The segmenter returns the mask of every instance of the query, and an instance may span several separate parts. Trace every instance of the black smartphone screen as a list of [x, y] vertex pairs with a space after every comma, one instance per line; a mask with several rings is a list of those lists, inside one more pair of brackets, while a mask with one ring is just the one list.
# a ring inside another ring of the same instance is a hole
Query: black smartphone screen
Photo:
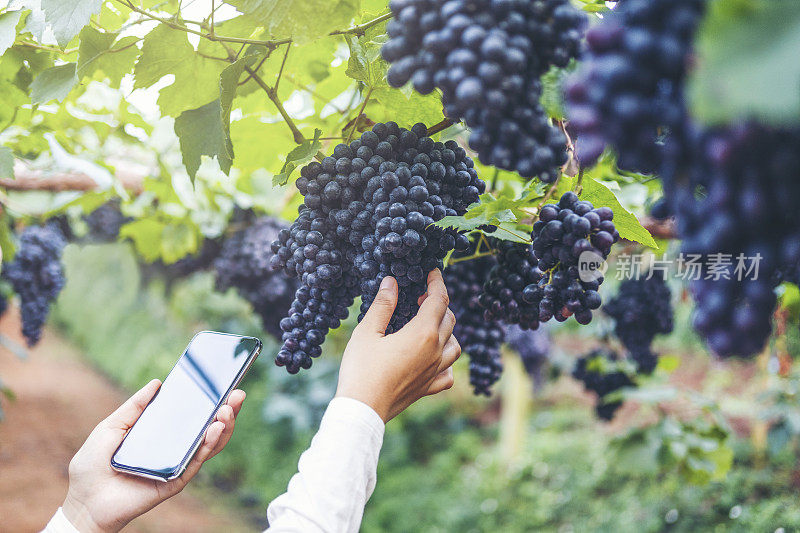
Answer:
[[118, 469], [151, 477], [169, 479], [180, 475], [203, 437], [206, 428], [212, 422], [217, 410], [240, 380], [260, 349], [262, 343], [256, 338], [204, 331], [196, 335], [164, 381], [159, 391], [130, 430], [112, 458], [112, 466]]

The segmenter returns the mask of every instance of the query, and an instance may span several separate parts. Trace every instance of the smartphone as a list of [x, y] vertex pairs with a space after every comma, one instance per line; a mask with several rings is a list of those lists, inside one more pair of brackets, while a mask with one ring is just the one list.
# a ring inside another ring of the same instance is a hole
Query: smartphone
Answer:
[[203, 440], [207, 428], [214, 420], [217, 412], [240, 382], [262, 348], [262, 342], [256, 338], [209, 331], [204, 331], [196, 334], [168, 375], [157, 393], [128, 432], [112, 457], [110, 466], [118, 471], [165, 482], [177, 478], [182, 474]]

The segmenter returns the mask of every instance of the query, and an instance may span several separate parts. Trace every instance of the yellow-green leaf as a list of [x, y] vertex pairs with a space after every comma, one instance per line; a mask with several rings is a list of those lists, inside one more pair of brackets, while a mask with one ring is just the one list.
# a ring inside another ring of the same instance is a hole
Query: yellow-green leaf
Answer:
[[622, 238], [640, 243], [651, 248], [659, 248], [648, 230], [643, 227], [636, 217], [621, 205], [612, 191], [605, 185], [585, 175], [583, 181], [583, 191], [580, 199], [591, 202], [595, 207], [606, 206], [612, 209], [614, 213], [614, 225]]

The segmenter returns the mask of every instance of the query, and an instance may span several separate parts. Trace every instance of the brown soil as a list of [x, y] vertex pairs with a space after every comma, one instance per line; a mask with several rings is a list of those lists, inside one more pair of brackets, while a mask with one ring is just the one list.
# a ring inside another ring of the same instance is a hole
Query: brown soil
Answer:
[[[21, 360], [4, 348], [0, 348], [0, 378], [16, 395], [16, 401], [0, 400], [6, 417], [0, 424], [0, 530], [12, 532], [40, 531], [62, 502], [67, 490], [67, 467], [69, 460], [95, 425], [126, 399], [128, 395], [82, 361], [79, 352], [57, 334], [47, 331], [40, 343], [30, 351], [28, 359]], [[131, 523], [125, 530], [129, 532], [192, 532], [215, 531], [236, 532], [250, 529], [230, 511], [226, 511], [218, 500], [222, 495], [197, 487], [191, 487], [184, 492]], [[17, 310], [10, 309], [0, 321], [0, 334], [22, 345]]]

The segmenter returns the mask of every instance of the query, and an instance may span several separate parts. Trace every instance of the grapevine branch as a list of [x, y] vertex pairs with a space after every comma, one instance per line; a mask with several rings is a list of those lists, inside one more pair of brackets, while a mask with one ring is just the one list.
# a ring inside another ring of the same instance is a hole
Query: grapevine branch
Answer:
[[[98, 189], [98, 184], [86, 174], [74, 172], [60, 172], [46, 173], [16, 167], [14, 178], [0, 178], [0, 188], [17, 191], [49, 191], [53, 192], [70, 191], [93, 191]], [[127, 173], [118, 171], [116, 176], [124, 188], [135, 194], [143, 192], [143, 184], [144, 176]]]
[[[98, 185], [92, 178], [85, 174], [76, 172], [55, 172], [51, 173], [22, 169], [17, 165], [14, 178], [0, 178], [0, 188], [12, 191], [43, 191], [52, 192], [75, 191], [91, 191], [98, 190]], [[649, 231], [654, 238], [670, 240], [676, 238], [676, 233], [674, 220], [670, 219], [663, 221], [657, 220], [650, 217], [643, 217], [639, 220], [643, 227]], [[145, 176], [117, 170], [116, 177], [126, 190], [138, 196], [143, 191], [143, 183]]]

